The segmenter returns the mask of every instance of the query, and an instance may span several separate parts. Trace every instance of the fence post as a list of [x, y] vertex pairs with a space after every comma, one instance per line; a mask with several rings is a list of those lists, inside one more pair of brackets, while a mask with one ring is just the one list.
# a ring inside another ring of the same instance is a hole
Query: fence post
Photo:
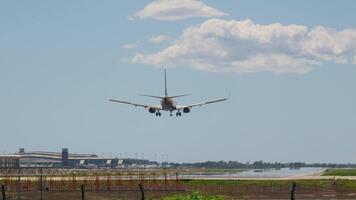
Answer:
[[84, 185], [81, 185], [81, 199], [84, 200], [85, 198], [84, 189]]
[[295, 190], [296, 186], [296, 182], [292, 182], [291, 197], [290, 195], [291, 200], [295, 200], [294, 195]]
[[99, 177], [100, 176], [96, 175], [95, 184], [95, 190], [98, 191], [99, 191], [100, 188]]
[[178, 190], [182, 187], [180, 187], [180, 182], [178, 172], [176, 172], [175, 176], [176, 174], [176, 183], [175, 181], [176, 185], [176, 190]]
[[73, 173], [72, 178], [72, 191], [77, 191], [77, 185], [76, 174]]
[[145, 200], [145, 196], [142, 184], [140, 182], [139, 184], [139, 188], [141, 192], [141, 200]]
[[49, 189], [52, 191], [56, 190], [55, 189], [55, 184], [53, 180], [53, 175], [51, 175], [49, 179], [49, 183], [50, 187]]
[[27, 177], [26, 186], [27, 184], [27, 191], [31, 191], [31, 183], [29, 179], [29, 177]]
[[151, 190], [156, 190], [157, 189], [156, 176], [156, 175], [153, 171], [152, 176], [152, 183]]
[[5, 200], [6, 200], [5, 186], [3, 184], [1, 185], [2, 193], [2, 199]]
[[86, 172], [83, 177], [84, 181], [84, 186], [87, 187], [88, 185], [88, 178]]
[[18, 176], [17, 182], [17, 186], [18, 200], [21, 200], [21, 182], [20, 173]]
[[131, 176], [133, 176], [131, 172], [129, 174], [129, 179], [131, 190], [135, 190], [134, 182], [133, 181], [133, 177]]
[[40, 191], [40, 200], [43, 200], [43, 170], [44, 169], [40, 168], [40, 181], [39, 185], [40, 189], [39, 187]]
[[118, 173], [116, 181], [116, 185], [118, 190], [120, 190], [121, 186], [121, 175], [122, 174]]
[[140, 172], [140, 176], [139, 174], [140, 178], [140, 181], [143, 188], [144, 186], [145, 182], [144, 184], [145, 179], [144, 175], [145, 176], [143, 172]]
[[168, 182], [167, 172], [164, 172], [164, 190], [167, 190]]
[[109, 191], [111, 190], [111, 175], [109, 174], [107, 174], [106, 181], [106, 190]]

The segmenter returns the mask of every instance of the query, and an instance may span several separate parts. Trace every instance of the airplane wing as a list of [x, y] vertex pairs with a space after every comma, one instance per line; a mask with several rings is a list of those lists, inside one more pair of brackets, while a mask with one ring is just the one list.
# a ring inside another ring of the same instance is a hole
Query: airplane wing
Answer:
[[223, 99], [218, 99], [210, 101], [203, 102], [194, 104], [184, 105], [178, 105], [177, 108], [178, 110], [186, 108], [190, 108], [198, 106], [200, 106], [208, 104], [215, 103], [227, 100], [227, 98], [221, 98]]
[[111, 99], [109, 99], [109, 101], [116, 102], [116, 103], [120, 103], [132, 105], [136, 107], [139, 106], [137, 107], [150, 108], [154, 108], [158, 110], [162, 109], [161, 108], [161, 107], [156, 105], [152, 105], [138, 104], [126, 101]]

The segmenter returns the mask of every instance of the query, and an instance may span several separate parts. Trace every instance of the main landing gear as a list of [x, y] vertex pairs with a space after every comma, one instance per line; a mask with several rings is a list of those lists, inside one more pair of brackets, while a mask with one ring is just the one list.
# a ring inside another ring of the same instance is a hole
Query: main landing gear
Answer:
[[[162, 116], [161, 115], [161, 112], [157, 112], [154, 114], [158, 117]], [[177, 111], [179, 112], [176, 112], [176, 115], [177, 117], [182, 115], [181, 112]], [[170, 116], [173, 116], [173, 112], [170, 112]]]
[[[176, 114], [177, 118], [179, 116], [181, 116], [181, 112], [179, 111], [177, 111]], [[173, 116], [173, 114], [174, 113], [170, 112], [170, 116]]]

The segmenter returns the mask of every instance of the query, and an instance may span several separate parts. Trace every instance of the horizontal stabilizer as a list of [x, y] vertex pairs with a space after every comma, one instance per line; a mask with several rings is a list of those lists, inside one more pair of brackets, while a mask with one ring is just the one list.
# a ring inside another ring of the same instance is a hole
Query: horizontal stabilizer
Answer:
[[149, 97], [161, 99], [165, 97], [161, 96], [149, 95], [142, 94], [139, 96], [144, 96]]
[[171, 98], [176, 98], [180, 97], [189, 96], [193, 94], [184, 94], [182, 95], [177, 95], [168, 97]]

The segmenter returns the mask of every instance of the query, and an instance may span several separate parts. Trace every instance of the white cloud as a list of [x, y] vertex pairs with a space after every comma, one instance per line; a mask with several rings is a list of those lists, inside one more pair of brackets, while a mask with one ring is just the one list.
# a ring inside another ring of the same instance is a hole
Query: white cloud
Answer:
[[163, 35], [159, 35], [155, 36], [152, 36], [149, 40], [149, 42], [154, 43], [158, 43], [156, 44], [161, 43], [167, 41], [169, 38], [169, 36]]
[[348, 29], [340, 31], [339, 32], [333, 29], [328, 29], [322, 26], [318, 26], [313, 29], [307, 34], [306, 38], [301, 45], [302, 50], [304, 53], [312, 55], [325, 61], [333, 61], [337, 63], [347, 63], [347, 59], [346, 59], [345, 55], [353, 51], [356, 47], [356, 30], [350, 30]]
[[214, 19], [210, 19], [200, 25], [187, 28], [175, 43], [160, 51], [152, 54], [144, 54], [138, 53], [133, 57], [132, 62], [158, 66], [187, 66], [201, 70], [243, 73], [266, 71], [274, 73], [307, 73], [324, 62], [347, 63], [351, 62], [356, 49], [356, 30], [347, 29], [339, 31], [319, 26], [311, 29], [302, 25], [283, 25], [278, 23], [263, 25], [255, 23], [248, 19], [242, 21]]
[[125, 44], [121, 46], [122, 48], [129, 49], [134, 49], [138, 47], [138, 44], [136, 43], [127, 43], [129, 44]]
[[146, 5], [142, 10], [140, 10], [133, 16], [140, 19], [147, 19], [147, 18], [159, 20], [165, 20], [170, 21], [181, 20], [190, 18], [195, 17], [221, 17], [226, 15], [225, 13], [214, 8], [208, 6], [201, 1], [197, 0], [156, 0]]

